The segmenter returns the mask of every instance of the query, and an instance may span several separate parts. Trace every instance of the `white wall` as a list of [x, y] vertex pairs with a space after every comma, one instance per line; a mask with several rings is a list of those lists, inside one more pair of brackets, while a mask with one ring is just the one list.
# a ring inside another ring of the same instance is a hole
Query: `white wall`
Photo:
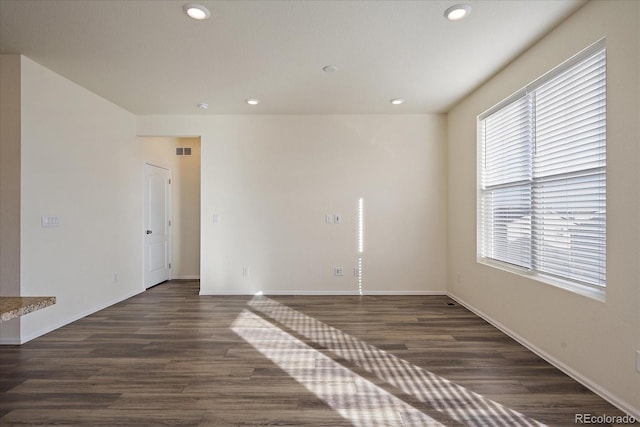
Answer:
[[[352, 272], [358, 259], [358, 200], [364, 198], [363, 293], [441, 293], [445, 292], [446, 240], [446, 206], [445, 117], [440, 115], [322, 116], [142, 116], [138, 117], [138, 135], [202, 135], [201, 294], [300, 293], [358, 294], [359, 282]], [[329, 212], [344, 216], [343, 224], [325, 224], [325, 216]], [[344, 277], [333, 277], [333, 266], [345, 267]], [[243, 277], [243, 267], [249, 267], [249, 277]], [[218, 215], [219, 223], [214, 224], [214, 215]]]
[[[142, 159], [146, 162], [167, 168], [171, 171], [172, 182], [171, 189], [171, 219], [172, 223], [171, 232], [171, 275], [173, 279], [199, 279], [200, 273], [200, 138], [146, 137], [142, 137], [137, 139], [142, 148]], [[192, 149], [192, 156], [176, 156], [175, 151], [176, 147], [188, 147]]]
[[[594, 1], [586, 5], [499, 74], [450, 111], [448, 118], [449, 241], [448, 288], [450, 293], [505, 328], [628, 411], [640, 417], [640, 373], [635, 370], [635, 351], [640, 349], [640, 8], [640, 2], [617, 2]], [[607, 286], [605, 303], [477, 263], [476, 254], [476, 119], [479, 114], [605, 35], [607, 39], [607, 87], [608, 91], [607, 140]]]
[[[20, 296], [20, 143], [21, 117], [20, 112], [21, 60], [19, 55], [0, 55], [0, 205], [0, 296]], [[20, 324], [18, 318], [7, 322], [0, 323], [0, 341], [18, 342], [20, 333]]]
[[[135, 119], [133, 115], [22, 56], [22, 133], [21, 137], [22, 159], [21, 184], [21, 295], [52, 295], [57, 297], [57, 305], [21, 317], [21, 341], [26, 341], [90, 313], [142, 291], [142, 168], [135, 136]], [[59, 216], [60, 228], [41, 228], [41, 215]]]

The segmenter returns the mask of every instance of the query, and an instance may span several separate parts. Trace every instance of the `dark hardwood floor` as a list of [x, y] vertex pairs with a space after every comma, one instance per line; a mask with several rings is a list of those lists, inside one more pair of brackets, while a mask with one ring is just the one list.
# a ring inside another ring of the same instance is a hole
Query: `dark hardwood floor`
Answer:
[[198, 296], [198, 282], [169, 282], [20, 346], [0, 346], [0, 425], [57, 424], [127, 426], [164, 425], [238, 426], [256, 425], [381, 426], [477, 425], [481, 426], [574, 425], [575, 414], [620, 415], [624, 414], [446, 296], [275, 296]]

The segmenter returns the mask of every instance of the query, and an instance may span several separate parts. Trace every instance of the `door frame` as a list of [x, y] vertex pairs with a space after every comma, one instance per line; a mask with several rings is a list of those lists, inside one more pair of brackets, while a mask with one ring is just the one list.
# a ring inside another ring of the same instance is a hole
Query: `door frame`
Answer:
[[142, 167], [143, 198], [142, 221], [141, 227], [142, 245], [142, 252], [143, 256], [142, 263], [142, 286], [145, 291], [154, 286], [147, 287], [145, 282], [146, 268], [146, 243], [145, 239], [146, 233], [146, 228], [145, 207], [146, 201], [143, 199], [147, 196], [146, 191], [146, 174], [145, 170], [146, 166], [150, 166], [166, 170], [169, 176], [170, 184], [166, 202], [166, 211], [168, 219], [171, 224], [168, 228], [167, 239], [167, 252], [169, 268], [169, 276], [168, 280], [172, 280], [172, 231], [173, 227], [172, 216], [172, 187], [173, 181], [171, 168], [167, 165], [162, 164], [149, 161], [144, 161]]

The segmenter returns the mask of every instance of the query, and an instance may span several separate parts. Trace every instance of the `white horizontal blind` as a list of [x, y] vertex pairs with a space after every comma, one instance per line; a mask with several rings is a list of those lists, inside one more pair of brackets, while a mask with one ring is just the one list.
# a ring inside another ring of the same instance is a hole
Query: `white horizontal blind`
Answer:
[[605, 226], [606, 218], [606, 52], [602, 50], [571, 67], [535, 90], [536, 114], [536, 151], [534, 159], [534, 173], [535, 179], [533, 203], [534, 228], [536, 232], [534, 250], [534, 264], [539, 271], [585, 283], [604, 286], [606, 282], [605, 266], [606, 254]]
[[529, 268], [531, 264], [531, 222], [530, 209], [531, 203], [532, 147], [530, 143], [532, 136], [531, 103], [529, 97], [525, 96], [508, 105], [485, 119], [482, 123], [483, 153], [483, 166], [482, 185], [484, 192], [481, 209], [483, 233], [483, 252], [487, 257], [518, 266]]
[[606, 50], [600, 46], [545, 78], [543, 82], [529, 86], [525, 95], [503, 106], [480, 120], [481, 167], [480, 186], [480, 235], [479, 250], [481, 256], [583, 284], [606, 286]]

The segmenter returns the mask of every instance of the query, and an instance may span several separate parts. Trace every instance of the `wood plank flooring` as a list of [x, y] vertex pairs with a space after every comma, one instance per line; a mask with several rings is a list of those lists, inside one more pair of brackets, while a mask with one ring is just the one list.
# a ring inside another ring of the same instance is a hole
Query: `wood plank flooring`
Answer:
[[574, 425], [574, 414], [619, 415], [623, 413], [445, 296], [280, 296], [276, 297], [222, 296], [198, 296], [199, 282], [177, 281], [163, 284], [21, 346], [0, 346], [0, 425], [35, 425], [39, 424], [109, 426], [183, 425], [188, 426], [250, 426], [254, 425], [315, 426], [469, 426]]

